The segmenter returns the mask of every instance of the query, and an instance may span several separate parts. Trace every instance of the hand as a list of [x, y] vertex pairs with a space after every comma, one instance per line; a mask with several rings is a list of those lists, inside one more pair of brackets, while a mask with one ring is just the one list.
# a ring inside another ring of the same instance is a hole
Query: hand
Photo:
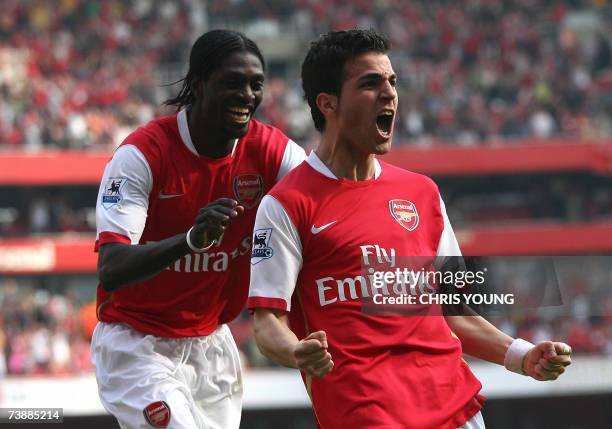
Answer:
[[545, 341], [540, 343], [528, 351], [523, 361], [523, 372], [535, 379], [540, 381], [551, 380], [555, 380], [565, 371], [565, 367], [571, 364], [571, 347], [565, 343], [559, 342]]
[[309, 335], [305, 338], [298, 342], [294, 350], [294, 355], [297, 365], [300, 370], [308, 375], [318, 378], [323, 377], [331, 371], [334, 365], [330, 354], [327, 350], [328, 346], [325, 331], [317, 331]]
[[219, 239], [231, 221], [244, 213], [244, 207], [239, 205], [237, 201], [227, 198], [220, 198], [215, 201], [200, 209], [196, 218], [191, 234], [190, 239], [194, 246], [199, 248], [203, 248], [209, 245], [214, 241]]

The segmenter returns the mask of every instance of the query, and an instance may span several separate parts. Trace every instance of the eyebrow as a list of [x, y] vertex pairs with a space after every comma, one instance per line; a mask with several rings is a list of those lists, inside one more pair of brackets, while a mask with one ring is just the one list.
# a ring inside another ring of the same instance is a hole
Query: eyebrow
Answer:
[[[246, 74], [238, 71], [232, 70], [228, 71], [224, 73], [224, 78], [226, 79], [230, 79], [243, 78], [247, 76]], [[265, 80], [265, 75], [262, 73], [257, 73], [252, 76], [256, 79], [263, 80], [261, 81]]]
[[[371, 80], [384, 80], [385, 78], [383, 74], [374, 72], [375, 73], [369, 73], [364, 75], [357, 78], [357, 81], [360, 82]], [[397, 79], [397, 77], [395, 73], [394, 73], [389, 76], [389, 79]]]

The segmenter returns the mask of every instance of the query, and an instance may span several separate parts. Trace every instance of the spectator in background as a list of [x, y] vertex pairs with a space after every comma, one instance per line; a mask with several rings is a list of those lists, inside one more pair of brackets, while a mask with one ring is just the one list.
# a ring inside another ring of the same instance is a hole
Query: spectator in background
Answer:
[[[89, 360], [89, 351], [78, 347], [80, 343], [89, 341], [83, 335], [79, 324], [73, 320], [75, 310], [80, 304], [69, 290], [59, 293], [51, 293], [47, 290], [19, 284], [11, 279], [0, 282], [0, 355], [0, 368], [4, 367], [8, 375], [57, 374], [74, 374], [90, 372], [92, 368]], [[75, 362], [81, 362], [80, 366], [75, 365]]]
[[[162, 113], [156, 106], [169, 95], [166, 88], [157, 85], [177, 77], [181, 57], [188, 49], [191, 34], [199, 32], [197, 16], [206, 16], [212, 26], [224, 27], [237, 22], [247, 25], [258, 21], [293, 22], [304, 40], [331, 29], [370, 27], [387, 29], [392, 38], [402, 97], [397, 143], [411, 141], [425, 144], [440, 141], [468, 144], [519, 139], [529, 137], [594, 138], [611, 136], [612, 82], [610, 36], [610, 6], [601, 2], [527, 2], [518, 0], [470, 3], [415, 1], [353, 2], [350, 7], [340, 1], [235, 2], [231, 4], [218, 0], [206, 2], [204, 11], [192, 1], [140, 0], [128, 3], [81, 0], [58, 3], [4, 0], [0, 33], [7, 42], [0, 49], [0, 145], [34, 150], [49, 147], [114, 149], [133, 128]], [[282, 75], [259, 112], [260, 119], [286, 127], [289, 136], [304, 142], [315, 139], [298, 86]], [[587, 25], [577, 26], [570, 17], [578, 11]], [[290, 56], [285, 59], [289, 66], [300, 58]]]

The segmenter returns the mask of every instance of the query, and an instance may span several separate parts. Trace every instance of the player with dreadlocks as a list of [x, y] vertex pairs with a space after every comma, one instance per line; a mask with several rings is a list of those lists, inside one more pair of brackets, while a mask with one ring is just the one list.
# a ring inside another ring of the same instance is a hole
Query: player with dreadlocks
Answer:
[[257, 45], [242, 34], [226, 30], [213, 30], [198, 38], [191, 49], [189, 67], [178, 96], [165, 102], [178, 107], [176, 114], [157, 118], [130, 134], [113, 155], [104, 172], [97, 201], [97, 240], [99, 283], [97, 294], [98, 325], [92, 340], [92, 355], [101, 399], [106, 409], [118, 419], [121, 427], [238, 428], [241, 414], [242, 382], [238, 352], [227, 323], [239, 314], [245, 302], [248, 290], [251, 237], [256, 211], [262, 197], [282, 177], [305, 158], [304, 151], [277, 129], [251, 119], [263, 96], [265, 62]]

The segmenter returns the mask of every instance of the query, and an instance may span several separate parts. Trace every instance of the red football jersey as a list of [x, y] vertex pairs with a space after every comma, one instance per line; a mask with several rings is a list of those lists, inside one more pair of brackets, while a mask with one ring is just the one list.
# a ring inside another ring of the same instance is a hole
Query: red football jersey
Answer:
[[128, 136], [107, 167], [101, 185], [97, 208], [98, 236], [95, 247], [112, 241], [135, 244], [161, 240], [185, 232], [192, 226], [199, 209], [220, 197], [238, 199], [245, 208], [245, 214], [233, 222], [216, 245], [206, 252], [186, 254], [155, 277], [108, 293], [99, 285], [97, 294], [98, 316], [101, 321], [124, 323], [142, 332], [164, 337], [207, 336], [220, 324], [232, 320], [242, 309], [248, 293], [249, 263], [252, 230], [258, 204], [279, 177], [303, 159], [303, 150], [276, 128], [251, 120], [248, 133], [236, 142], [233, 152], [224, 158], [214, 159], [197, 154], [189, 136], [185, 110], [175, 115], [155, 119]]
[[451, 332], [442, 315], [373, 315], [362, 309], [362, 298], [378, 293], [363, 272], [384, 262], [393, 267], [397, 258], [412, 256], [442, 257], [460, 254], [436, 186], [429, 178], [383, 163], [377, 164], [377, 178], [365, 181], [353, 181], [336, 178], [313, 153], [307, 161], [287, 175], [264, 199], [257, 214], [254, 237], [249, 308], [276, 308], [289, 311], [290, 326], [299, 339], [319, 330], [325, 331], [335, 367], [325, 378], [306, 380], [318, 423], [323, 428], [458, 428], [479, 411], [483, 398], [477, 394], [482, 386], [462, 359], [461, 343]]

